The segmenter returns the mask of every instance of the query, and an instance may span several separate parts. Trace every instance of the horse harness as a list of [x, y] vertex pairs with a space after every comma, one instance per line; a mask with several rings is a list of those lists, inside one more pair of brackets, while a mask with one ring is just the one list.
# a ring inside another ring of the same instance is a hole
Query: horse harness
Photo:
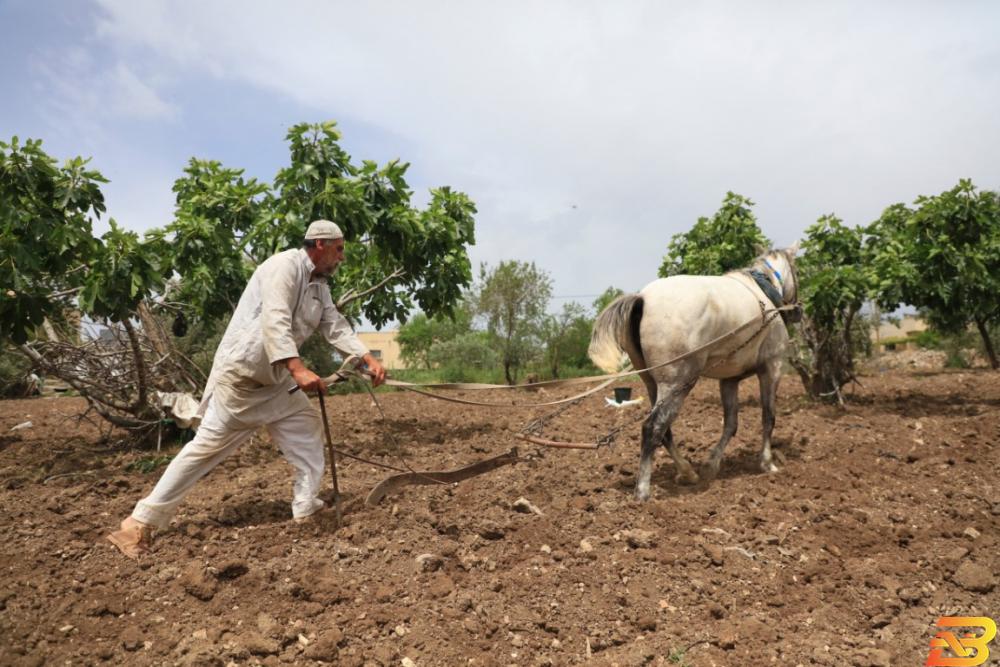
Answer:
[[[752, 268], [741, 272], [751, 278], [776, 309], [780, 309], [785, 305], [783, 295], [773, 284], [766, 272]], [[800, 303], [788, 304], [793, 308], [779, 311], [786, 326], [801, 320], [802, 310]], [[765, 265], [773, 273], [779, 284], [783, 285], [781, 273], [765, 259]], [[758, 299], [762, 312], [762, 317], [766, 305]]]

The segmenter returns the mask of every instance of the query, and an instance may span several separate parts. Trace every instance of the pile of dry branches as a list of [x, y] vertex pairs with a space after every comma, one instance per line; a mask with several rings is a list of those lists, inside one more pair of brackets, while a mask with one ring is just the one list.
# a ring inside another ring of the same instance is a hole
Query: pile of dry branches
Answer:
[[154, 434], [159, 434], [166, 415], [158, 403], [157, 392], [199, 392], [205, 381], [203, 374], [194, 363], [180, 352], [147, 304], [142, 303], [132, 320], [127, 319], [119, 324], [96, 322], [81, 327], [77, 318], [69, 317], [62, 322], [44, 322], [44, 338], [20, 345], [20, 351], [28, 357], [35, 368], [49, 378], [55, 377], [65, 383], [88, 401], [90, 408], [111, 424], [128, 430], [135, 440], [147, 440]]

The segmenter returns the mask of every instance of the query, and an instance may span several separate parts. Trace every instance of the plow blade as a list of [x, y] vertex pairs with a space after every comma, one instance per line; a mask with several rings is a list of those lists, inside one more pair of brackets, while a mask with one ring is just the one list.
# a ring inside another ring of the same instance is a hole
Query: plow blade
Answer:
[[386, 496], [396, 492], [403, 487], [411, 485], [446, 484], [454, 483], [492, 471], [503, 466], [515, 463], [518, 459], [518, 453], [516, 448], [512, 448], [509, 452], [501, 455], [450, 471], [419, 471], [403, 473], [388, 477], [374, 487], [365, 500], [366, 506], [375, 506]]

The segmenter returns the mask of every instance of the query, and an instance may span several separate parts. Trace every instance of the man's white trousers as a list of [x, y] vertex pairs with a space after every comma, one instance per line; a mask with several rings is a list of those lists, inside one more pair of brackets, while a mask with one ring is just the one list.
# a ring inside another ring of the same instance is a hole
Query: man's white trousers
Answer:
[[[209, 403], [204, 417], [193, 440], [186, 444], [170, 463], [150, 495], [138, 502], [132, 514], [133, 519], [162, 529], [168, 525], [180, 503], [196, 482], [229, 456], [244, 442], [252, 436], [256, 429], [227, 425], [217, 409], [213, 398]], [[316, 410], [309, 405], [302, 409], [267, 426], [270, 436], [295, 470], [292, 507], [293, 518], [308, 517], [325, 505], [317, 496], [320, 489], [324, 467], [321, 422]]]

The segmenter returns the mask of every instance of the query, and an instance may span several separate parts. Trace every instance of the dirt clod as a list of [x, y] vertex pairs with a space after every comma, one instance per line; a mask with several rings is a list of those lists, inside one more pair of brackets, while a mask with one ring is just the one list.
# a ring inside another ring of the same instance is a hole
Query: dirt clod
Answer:
[[184, 590], [193, 597], [203, 601], [208, 601], [212, 599], [218, 590], [218, 580], [203, 566], [199, 563], [193, 563], [185, 568], [184, 572], [180, 576], [179, 581]]
[[970, 561], [964, 561], [955, 573], [953, 577], [956, 584], [968, 591], [979, 593], [987, 593], [993, 590], [996, 584], [993, 573], [987, 568], [977, 563]]
[[638, 529], [626, 530], [620, 534], [629, 546], [636, 549], [641, 548], [650, 548], [656, 546], [656, 535], [653, 531]]

